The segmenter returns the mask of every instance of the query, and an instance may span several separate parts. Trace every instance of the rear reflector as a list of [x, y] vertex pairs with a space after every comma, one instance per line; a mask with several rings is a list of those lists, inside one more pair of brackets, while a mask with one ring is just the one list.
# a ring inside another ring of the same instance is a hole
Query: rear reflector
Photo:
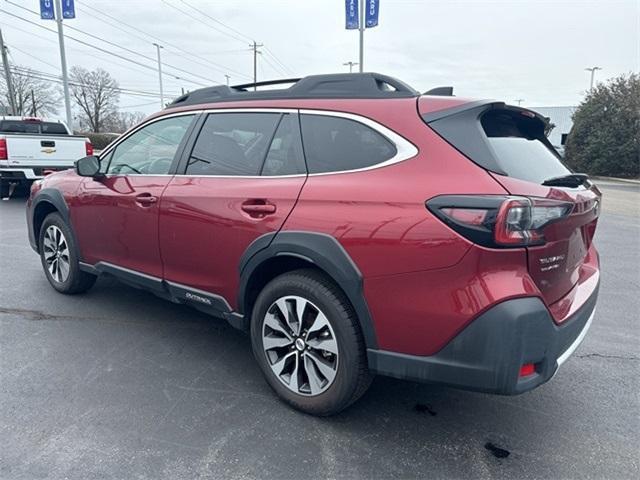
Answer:
[[534, 374], [535, 373], [535, 366], [533, 363], [529, 363], [521, 366], [519, 373], [519, 377], [526, 377]]

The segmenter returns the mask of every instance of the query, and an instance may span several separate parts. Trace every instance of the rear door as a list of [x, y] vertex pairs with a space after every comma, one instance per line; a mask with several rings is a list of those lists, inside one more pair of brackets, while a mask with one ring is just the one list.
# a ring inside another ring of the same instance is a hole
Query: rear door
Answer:
[[[185, 153], [179, 174], [172, 178], [162, 197], [160, 216], [160, 245], [164, 266], [165, 277], [178, 295], [210, 305], [207, 294], [217, 294], [234, 305], [239, 279], [238, 269], [241, 256], [249, 245], [261, 235], [278, 231], [293, 208], [306, 179], [306, 172], [302, 151], [297, 113], [293, 111], [235, 111], [208, 113], [197, 137]], [[197, 297], [187, 293], [186, 288], [199, 290]]]
[[132, 270], [156, 277], [162, 278], [162, 268], [158, 239], [158, 220], [160, 197], [170, 180], [175, 157], [186, 140], [191, 125], [194, 120], [195, 114], [183, 114], [155, 120], [135, 131], [101, 158], [101, 167], [106, 175], [100, 179], [87, 178], [83, 180], [76, 195], [76, 203], [71, 209], [72, 218], [84, 260], [90, 263], [106, 262], [115, 266]]
[[[433, 129], [472, 160], [488, 170], [491, 174], [510, 194], [535, 199], [547, 199], [568, 202], [572, 207], [569, 214], [545, 227], [544, 232], [545, 241], [543, 245], [527, 247], [529, 272], [549, 306], [566, 295], [579, 281], [582, 267], [589, 259], [589, 251], [593, 238], [599, 213], [600, 193], [594, 185], [588, 184], [571, 185], [571, 181], [551, 181], [571, 174], [545, 136], [545, 122], [540, 116], [528, 110], [497, 104], [493, 104], [469, 109], [453, 115], [430, 121], [425, 118]], [[553, 187], [544, 183], [557, 183]]]

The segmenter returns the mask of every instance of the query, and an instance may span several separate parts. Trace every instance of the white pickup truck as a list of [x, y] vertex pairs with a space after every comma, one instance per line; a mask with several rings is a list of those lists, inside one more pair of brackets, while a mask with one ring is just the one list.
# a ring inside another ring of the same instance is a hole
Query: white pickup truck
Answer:
[[16, 187], [24, 184], [28, 184], [52, 172], [72, 168], [76, 160], [85, 156], [93, 154], [93, 148], [88, 138], [81, 136], [73, 136], [66, 125], [62, 122], [30, 117], [2, 116], [0, 120], [0, 197], [5, 200], [11, 196]]

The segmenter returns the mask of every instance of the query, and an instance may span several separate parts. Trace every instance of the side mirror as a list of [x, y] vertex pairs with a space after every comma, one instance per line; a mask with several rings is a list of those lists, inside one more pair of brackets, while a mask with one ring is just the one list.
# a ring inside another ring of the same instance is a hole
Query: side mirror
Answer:
[[77, 174], [84, 177], [91, 177], [95, 178], [103, 176], [100, 172], [100, 161], [97, 156], [91, 155], [92, 156], [87, 156], [76, 161], [76, 165], [75, 165]]

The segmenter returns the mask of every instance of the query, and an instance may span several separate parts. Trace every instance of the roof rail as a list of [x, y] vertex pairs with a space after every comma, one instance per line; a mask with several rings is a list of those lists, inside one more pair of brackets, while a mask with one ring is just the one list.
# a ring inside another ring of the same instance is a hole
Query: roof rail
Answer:
[[453, 88], [452, 86], [448, 86], [446, 87], [438, 87], [431, 89], [424, 93], [424, 95], [441, 96], [453, 96]]
[[[345, 73], [341, 74], [313, 75], [298, 79], [287, 79], [267, 81], [230, 86], [223, 85], [208, 87], [192, 91], [174, 100], [167, 108], [218, 102], [267, 99], [324, 98], [404, 98], [420, 96], [419, 92], [398, 79], [377, 73]], [[292, 84], [289, 88], [254, 91], [248, 91], [247, 89], [258, 87], [276, 85], [280, 84]]]

